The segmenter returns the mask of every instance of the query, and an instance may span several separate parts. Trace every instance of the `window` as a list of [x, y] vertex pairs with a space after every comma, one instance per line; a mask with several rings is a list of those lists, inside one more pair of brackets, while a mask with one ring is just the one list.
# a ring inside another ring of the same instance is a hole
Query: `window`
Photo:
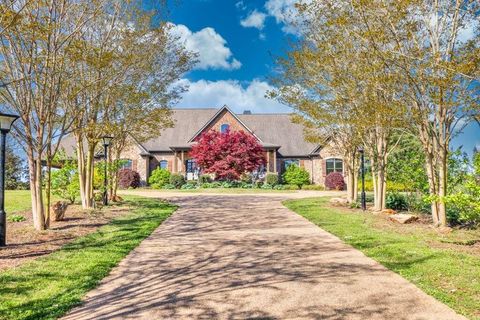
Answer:
[[341, 159], [333, 158], [331, 159], [327, 159], [326, 162], [326, 175], [333, 172], [338, 172], [343, 173], [343, 160]]
[[220, 128], [220, 132], [222, 133], [226, 133], [229, 129], [230, 125], [228, 124], [222, 124]]
[[159, 164], [159, 167], [162, 169], [167, 169], [168, 167], [168, 161], [164, 160], [161, 160]]
[[186, 163], [186, 172], [189, 173], [194, 173], [196, 170], [197, 169], [196, 164], [194, 159], [187, 159], [185, 165]]
[[294, 165], [300, 166], [299, 165], [299, 160], [297, 159], [286, 159], [285, 161], [284, 159], [284, 164], [283, 168], [284, 172], [289, 166], [293, 164]]
[[120, 169], [130, 169], [131, 171], [132, 167], [132, 163], [133, 164], [132, 160], [128, 159], [124, 159], [120, 160]]

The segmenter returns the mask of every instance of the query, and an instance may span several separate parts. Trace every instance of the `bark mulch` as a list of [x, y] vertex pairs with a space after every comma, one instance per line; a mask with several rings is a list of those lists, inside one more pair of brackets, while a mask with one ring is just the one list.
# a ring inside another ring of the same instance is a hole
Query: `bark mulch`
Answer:
[[49, 230], [41, 231], [36, 231], [33, 227], [33, 221], [31, 211], [15, 213], [24, 216], [27, 220], [20, 222], [7, 222], [7, 246], [0, 249], [0, 271], [11, 268], [17, 267], [26, 262], [51, 253], [77, 238], [86, 235], [95, 231], [100, 227], [108, 223], [115, 218], [129, 213], [129, 206], [117, 204], [110, 207], [90, 212], [82, 210], [81, 206], [75, 205], [68, 206], [64, 221], [52, 222]]

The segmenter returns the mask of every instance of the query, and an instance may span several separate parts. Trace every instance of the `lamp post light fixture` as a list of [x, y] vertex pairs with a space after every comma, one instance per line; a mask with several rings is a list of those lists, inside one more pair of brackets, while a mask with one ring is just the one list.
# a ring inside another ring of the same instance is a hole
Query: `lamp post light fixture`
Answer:
[[103, 205], [108, 205], [108, 190], [107, 192], [108, 186], [107, 174], [108, 156], [108, 148], [110, 145], [113, 138], [114, 137], [109, 136], [105, 136], [101, 138], [103, 139], [104, 152], [104, 186], [103, 201]]
[[0, 113], [0, 247], [6, 246], [6, 213], [4, 209], [5, 191], [5, 164], [6, 142], [6, 135], [10, 130], [15, 120], [19, 119], [19, 116], [10, 114]]
[[357, 150], [360, 152], [361, 156], [361, 175], [362, 183], [361, 202], [361, 206], [363, 211], [367, 210], [366, 209], [366, 202], [365, 183], [365, 162], [364, 151], [363, 147], [361, 147]]

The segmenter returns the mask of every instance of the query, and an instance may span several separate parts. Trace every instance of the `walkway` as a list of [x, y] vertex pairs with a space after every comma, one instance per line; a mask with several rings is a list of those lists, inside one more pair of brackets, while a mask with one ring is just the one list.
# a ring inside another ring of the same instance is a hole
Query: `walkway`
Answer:
[[[300, 197], [297, 194], [241, 195], [220, 195], [170, 194], [171, 200], [179, 204], [181, 208], [114, 269], [98, 288], [89, 293], [83, 306], [73, 310], [65, 319], [326, 319], [464, 319], [396, 274], [391, 272], [338, 239], [282, 206], [280, 201], [289, 197]], [[149, 191], [148, 196], [161, 196]]]

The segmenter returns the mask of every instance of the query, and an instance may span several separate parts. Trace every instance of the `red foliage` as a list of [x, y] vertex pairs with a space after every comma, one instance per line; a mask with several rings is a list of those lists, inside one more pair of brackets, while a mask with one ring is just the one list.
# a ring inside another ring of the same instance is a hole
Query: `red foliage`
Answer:
[[193, 158], [204, 173], [214, 173], [217, 180], [238, 180], [242, 173], [254, 171], [266, 163], [264, 152], [262, 147], [258, 142], [255, 137], [242, 131], [232, 131], [228, 130], [223, 133], [213, 130], [211, 130], [202, 134], [192, 148], [190, 155]]
[[332, 172], [326, 176], [325, 181], [325, 186], [330, 190], [344, 190], [346, 186], [344, 179], [342, 174], [338, 172]]
[[136, 188], [140, 187], [141, 181], [139, 173], [130, 169], [121, 169], [118, 173], [118, 183], [120, 188], [125, 189], [132, 188]]

